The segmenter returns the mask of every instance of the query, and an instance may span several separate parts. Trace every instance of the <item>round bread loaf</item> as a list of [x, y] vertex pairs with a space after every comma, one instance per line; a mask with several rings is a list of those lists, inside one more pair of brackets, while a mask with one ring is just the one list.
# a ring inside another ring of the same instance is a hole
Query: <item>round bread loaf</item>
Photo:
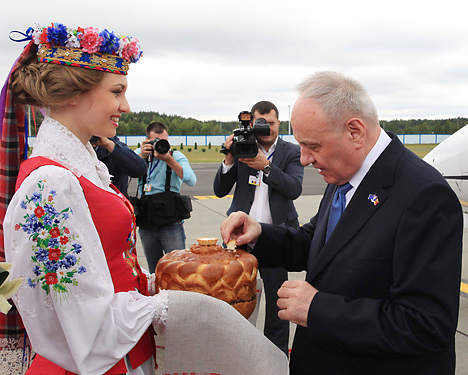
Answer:
[[256, 258], [247, 252], [240, 249], [228, 250], [216, 244], [217, 238], [203, 238], [198, 240], [199, 244], [194, 244], [189, 249], [173, 251], [164, 255], [159, 261], [156, 268], [156, 287], [160, 289], [192, 291], [208, 295], [222, 300], [228, 303], [238, 310], [247, 319], [255, 309], [256, 301], [256, 283], [258, 263]]

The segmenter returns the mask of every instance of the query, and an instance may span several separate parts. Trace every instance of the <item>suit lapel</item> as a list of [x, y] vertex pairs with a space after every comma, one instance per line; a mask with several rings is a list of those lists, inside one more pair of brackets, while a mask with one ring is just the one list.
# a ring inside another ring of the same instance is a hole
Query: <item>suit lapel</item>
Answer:
[[[387, 148], [379, 157], [363, 179], [343, 214], [334, 231], [324, 245], [329, 209], [335, 188], [331, 189], [331, 193], [327, 195], [327, 203], [322, 209], [326, 214], [322, 215], [320, 222], [317, 225], [317, 229], [314, 237], [318, 235], [317, 239], [313, 238], [311, 249], [311, 259], [309, 261], [308, 274], [307, 279], [311, 280], [334, 258], [377, 211], [384, 205], [388, 195], [387, 190], [393, 183], [394, 170], [397, 162], [403, 151], [403, 146], [395, 136]], [[378, 199], [378, 204], [375, 198], [373, 202], [373, 195]], [[322, 250], [314, 252], [314, 248]]]
[[[276, 166], [280, 169], [282, 168], [282, 163], [284, 155], [286, 144], [279, 136], [277, 142], [273, 157], [272, 158], [272, 164]], [[268, 188], [268, 193], [270, 197], [272, 190], [271, 186], [270, 185]]]

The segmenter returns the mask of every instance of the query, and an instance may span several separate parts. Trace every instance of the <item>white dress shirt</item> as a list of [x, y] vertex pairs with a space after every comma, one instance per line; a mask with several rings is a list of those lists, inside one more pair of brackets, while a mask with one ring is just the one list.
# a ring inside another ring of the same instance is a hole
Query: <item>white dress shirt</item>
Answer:
[[379, 137], [376, 143], [366, 157], [363, 163], [360, 168], [355, 174], [348, 182], [352, 185], [352, 189], [350, 189], [346, 195], [346, 204], [347, 206], [355, 192], [369, 170], [391, 141], [391, 139], [381, 127]]

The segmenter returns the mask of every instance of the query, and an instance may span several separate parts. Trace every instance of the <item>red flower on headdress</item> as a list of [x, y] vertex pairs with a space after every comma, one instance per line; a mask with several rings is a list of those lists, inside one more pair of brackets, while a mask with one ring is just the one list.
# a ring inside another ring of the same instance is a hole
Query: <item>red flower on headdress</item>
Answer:
[[50, 47], [50, 43], [47, 40], [47, 28], [44, 28], [38, 39], [39, 39], [39, 43], [42, 44], [47, 45], [45, 46]]
[[124, 38], [123, 41], [123, 46], [121, 51], [120, 54], [121, 57], [129, 61], [133, 61], [133, 59], [134, 59], [138, 60], [140, 51], [139, 44], [139, 40], [133, 37], [130, 41], [128, 38]]
[[89, 53], [93, 53], [98, 52], [103, 41], [103, 38], [99, 34], [99, 30], [96, 28], [89, 27], [82, 30], [82, 32], [78, 36], [83, 51]]

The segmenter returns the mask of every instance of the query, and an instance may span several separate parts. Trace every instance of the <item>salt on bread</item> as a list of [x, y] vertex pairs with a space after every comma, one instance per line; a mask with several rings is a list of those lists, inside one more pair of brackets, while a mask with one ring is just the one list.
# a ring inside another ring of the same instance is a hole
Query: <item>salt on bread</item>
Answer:
[[232, 251], [235, 252], [236, 252], [237, 246], [237, 241], [234, 239], [233, 239], [229, 241], [228, 242], [226, 245], [227, 249]]
[[166, 254], [159, 261], [156, 268], [156, 287], [160, 289], [192, 291], [208, 295], [222, 300], [230, 304], [246, 318], [250, 317], [256, 306], [256, 284], [258, 264], [257, 259], [246, 251], [240, 249], [228, 250], [216, 244], [218, 238], [197, 238], [198, 244], [191, 245], [190, 249], [176, 250]]

